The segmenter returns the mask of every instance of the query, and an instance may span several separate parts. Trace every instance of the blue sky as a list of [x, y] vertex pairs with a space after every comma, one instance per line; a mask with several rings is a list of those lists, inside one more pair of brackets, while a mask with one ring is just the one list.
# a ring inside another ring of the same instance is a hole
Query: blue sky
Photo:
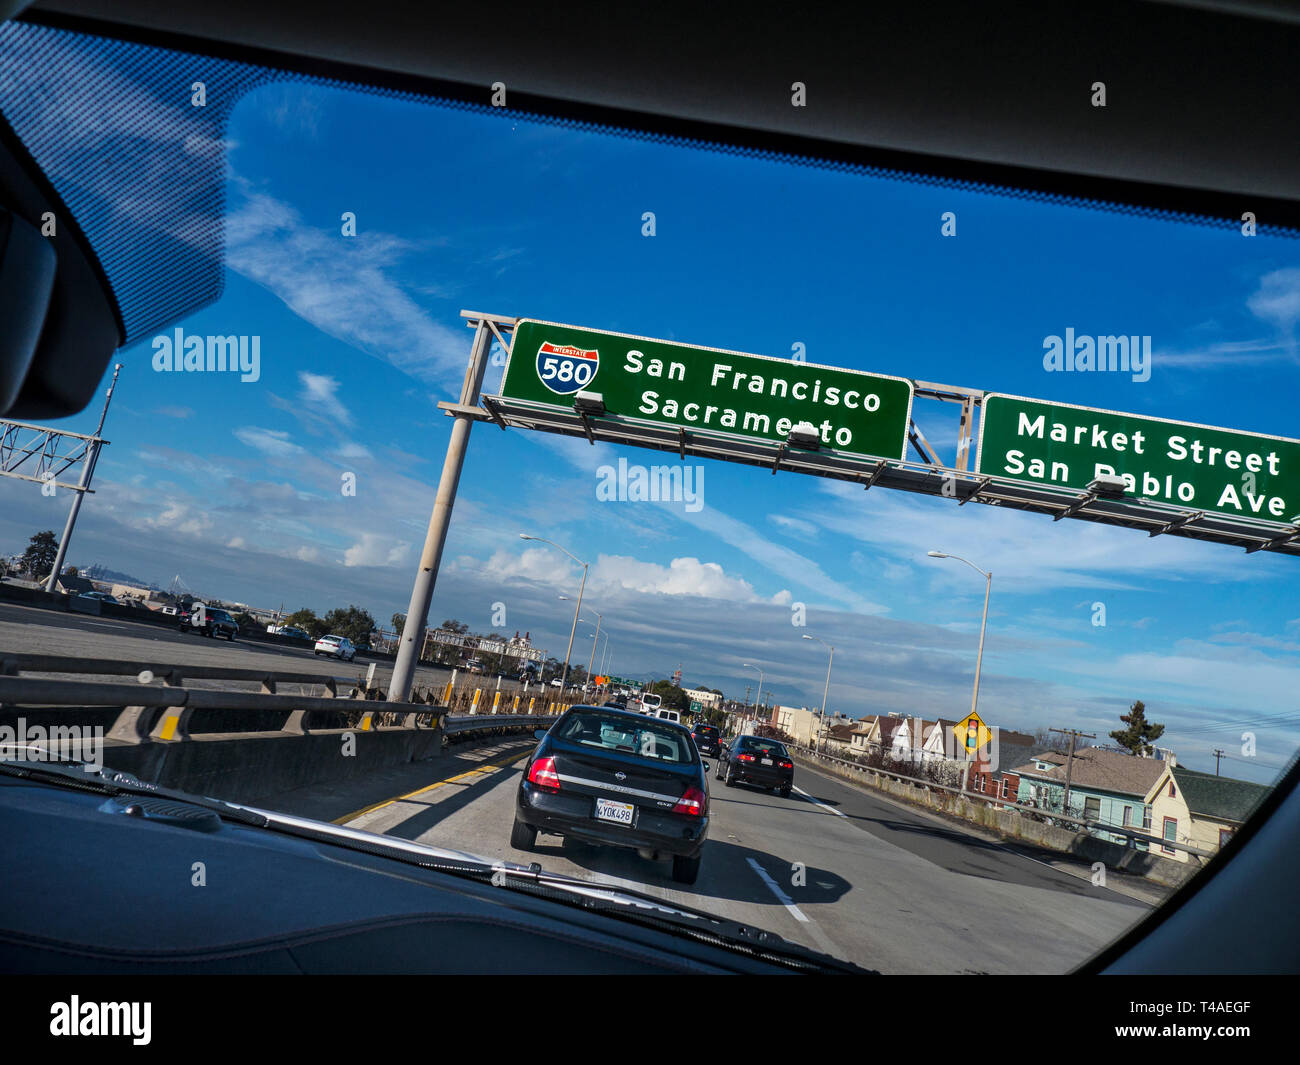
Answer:
[[[237, 109], [228, 134], [227, 275], [223, 298], [180, 323], [187, 333], [261, 336], [261, 380], [152, 371], [150, 337], [127, 349], [93, 496], [84, 508], [69, 560], [101, 563], [164, 584], [177, 572], [198, 592], [267, 607], [362, 605], [382, 620], [406, 606], [450, 427], [434, 404], [457, 394], [471, 340], [459, 309], [519, 315], [787, 358], [800, 342], [810, 362], [1296, 437], [1300, 248], [1292, 241], [759, 161], [302, 85], [257, 89]], [[968, 706], [984, 582], [962, 564], [925, 557], [931, 547], [966, 556], [995, 574], [979, 706], [986, 720], [1009, 728], [1074, 727], [1106, 736], [1133, 699], [1143, 699], [1183, 763], [1210, 769], [1212, 748], [1228, 750], [1224, 773], [1268, 781], [1296, 748], [1279, 715], [1295, 720], [1300, 623], [1293, 558], [945, 501], [702, 460], [705, 508], [691, 513], [681, 503], [597, 502], [597, 468], [620, 457], [650, 466], [663, 455], [487, 426], [475, 428], [432, 612], [488, 631], [494, 604], [551, 653], [563, 656], [580, 570], [559, 553], [518, 540], [520, 530], [552, 539], [592, 562], [587, 603], [604, 614], [617, 673], [671, 673], [741, 698], [761, 667], [777, 701], [818, 705], [827, 658], [803, 631], [836, 644], [829, 708], [856, 716], [893, 710], [959, 718]], [[1081, 334], [1150, 334], [1155, 355], [1151, 379], [1044, 372], [1043, 338], [1071, 327]], [[19, 482], [0, 482], [0, 549], [19, 551], [36, 528], [60, 528], [68, 505]], [[957, 408], [919, 400], [914, 415], [942, 456], [953, 458]], [[574, 658], [586, 665], [591, 628], [580, 625]], [[1259, 734], [1255, 757], [1240, 754], [1246, 728]], [[944, 211], [957, 213], [957, 236], [939, 234]], [[356, 213], [357, 236], [340, 234], [342, 212]], [[642, 236], [643, 212], [655, 212], [657, 235]], [[356, 474], [356, 496], [340, 493], [342, 474]], [[807, 606], [807, 628], [790, 624], [797, 603]], [[1106, 626], [1091, 624], [1096, 602], [1106, 604]], [[65, 425], [94, 428], [92, 410]]]

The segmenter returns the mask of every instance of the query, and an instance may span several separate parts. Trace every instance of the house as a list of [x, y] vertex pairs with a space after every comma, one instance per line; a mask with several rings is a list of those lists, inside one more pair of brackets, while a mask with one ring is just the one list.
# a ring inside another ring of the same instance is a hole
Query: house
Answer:
[[[1063, 752], [1047, 752], [1036, 755], [1013, 770], [1018, 778], [1018, 801], [1117, 828], [1130, 827], [1146, 834], [1151, 834], [1153, 812], [1147, 798], [1173, 762], [1097, 748], [1080, 748], [1075, 751], [1072, 760]], [[1122, 832], [1101, 832], [1099, 837], [1123, 844], [1130, 838]], [[1063, 808], [1067, 770], [1070, 778], [1068, 810]]]
[[1037, 756], [1054, 753], [1053, 745], [1036, 742], [1032, 736], [1007, 730], [994, 729], [992, 742], [971, 761], [967, 779], [967, 790], [976, 794], [1012, 802], [1018, 799], [1020, 777], [1015, 768], [1028, 762]]
[[[1187, 769], [1171, 761], [1145, 798], [1151, 809], [1154, 833], [1165, 839], [1213, 852], [1223, 845], [1271, 790], [1267, 786]], [[1171, 847], [1160, 846], [1157, 853], [1177, 861], [1187, 861], [1189, 856], [1186, 851]]]
[[849, 749], [854, 729], [853, 725], [843, 721], [835, 724], [828, 724], [822, 732], [820, 739], [825, 748], [836, 753], [843, 753]]
[[875, 729], [878, 718], [874, 716], [860, 719], [851, 731], [849, 747], [849, 753], [858, 756], [864, 756], [870, 753], [873, 748], [869, 745], [869, 741]]

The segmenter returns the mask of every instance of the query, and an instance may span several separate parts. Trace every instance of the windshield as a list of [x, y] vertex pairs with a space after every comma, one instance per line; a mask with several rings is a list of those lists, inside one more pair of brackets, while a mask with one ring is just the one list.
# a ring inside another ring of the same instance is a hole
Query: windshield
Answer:
[[767, 756], [786, 758], [788, 753], [781, 744], [769, 740], [757, 739], [750, 737], [743, 737], [737, 745], [737, 749]]
[[[1300, 245], [1287, 234], [1113, 210], [1050, 198], [531, 119], [508, 108], [463, 105], [13, 22], [0, 28], [0, 107], [95, 244], [129, 333], [97, 463], [59, 574], [69, 587], [49, 590], [71, 492], [0, 477], [0, 649], [25, 678], [129, 684], [153, 702], [127, 721], [121, 699], [60, 710], [39, 699], [0, 706], [0, 727], [35, 717], [100, 734], [109, 766], [117, 744], [188, 744], [168, 765], [225, 760], [178, 784], [229, 800], [672, 897], [884, 972], [1068, 972], [1161, 905], [1238, 833], [1295, 753], [1300, 446], [1294, 441], [1300, 377]], [[679, 766], [700, 759], [685, 729], [650, 717], [571, 709], [653, 686], [630, 705], [708, 721], [694, 734], [794, 762], [793, 775], [710, 755], [708, 824], [696, 880], [675, 879], [671, 857], [608, 839], [640, 825], [645, 797], [620, 793], [597, 850], [576, 854], [545, 833], [530, 853], [510, 833], [538, 729], [579, 748]], [[193, 626], [178, 615], [194, 600], [238, 630]], [[135, 606], [75, 603], [74, 577]], [[449, 516], [435, 562], [424, 546], [434, 503]], [[203, 693], [180, 723], [163, 713], [175, 688]], [[364, 757], [317, 758], [325, 735]], [[101, 400], [61, 428], [92, 433]], [[432, 596], [426, 619], [410, 606], [421, 580]]]
[[653, 720], [622, 715], [605, 715], [588, 712], [574, 712], [556, 727], [554, 734], [556, 739], [583, 746], [620, 752], [655, 761], [688, 764], [695, 762], [695, 754], [685, 735], [678, 730], [657, 726]]

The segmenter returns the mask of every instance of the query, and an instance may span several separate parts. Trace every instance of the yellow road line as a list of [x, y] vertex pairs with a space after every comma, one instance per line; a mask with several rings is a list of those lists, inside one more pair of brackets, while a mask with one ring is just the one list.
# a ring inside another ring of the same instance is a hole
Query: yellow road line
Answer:
[[333, 821], [334, 824], [343, 825], [363, 815], [395, 803], [412, 798], [441, 786], [459, 781], [483, 772], [512, 764], [529, 755], [530, 751], [525, 751], [510, 756], [501, 761], [488, 762], [445, 780], [436, 782], [406, 794], [368, 806]]

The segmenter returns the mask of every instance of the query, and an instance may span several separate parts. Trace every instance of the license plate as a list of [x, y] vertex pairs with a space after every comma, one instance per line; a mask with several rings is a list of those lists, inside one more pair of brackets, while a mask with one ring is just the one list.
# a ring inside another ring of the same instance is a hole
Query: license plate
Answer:
[[769, 758], [761, 758], [761, 764], [765, 766], [769, 766], [773, 765], [773, 760]]
[[633, 820], [634, 806], [631, 804], [596, 798], [596, 817], [599, 819], [627, 825], [631, 825]]

